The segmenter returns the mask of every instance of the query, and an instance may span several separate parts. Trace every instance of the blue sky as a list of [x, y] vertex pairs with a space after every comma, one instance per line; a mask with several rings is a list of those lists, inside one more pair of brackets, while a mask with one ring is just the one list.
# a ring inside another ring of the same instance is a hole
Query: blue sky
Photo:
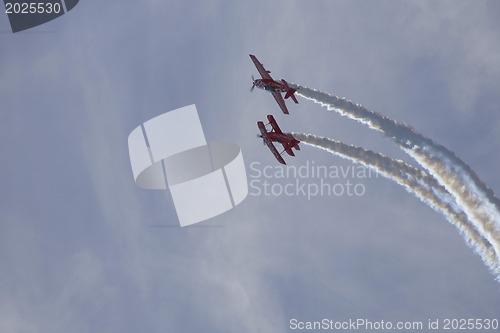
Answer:
[[[257, 121], [272, 113], [284, 130], [323, 135], [416, 164], [384, 136], [301, 98], [298, 105], [288, 104], [290, 116], [283, 115], [271, 96], [257, 89], [250, 95], [251, 75], [258, 74], [247, 54], [255, 54], [273, 76], [347, 98], [411, 126], [456, 153], [497, 193], [500, 189], [500, 123], [499, 111], [500, 39], [497, 1], [189, 1], [83, 1], [72, 11], [54, 21], [22, 33], [10, 34], [6, 15], [1, 16], [0, 142], [2, 157], [0, 203], [0, 332], [157, 332], [289, 332], [289, 319], [309, 320], [362, 318], [397, 321], [454, 318], [493, 318], [500, 313], [500, 286], [452, 225], [399, 186], [383, 178], [360, 179], [367, 192], [361, 197], [250, 196], [238, 207], [205, 223], [206, 228], [149, 227], [156, 224], [178, 225], [171, 197], [167, 192], [142, 190], [134, 184], [128, 156], [127, 136], [136, 126], [162, 113], [196, 103], [207, 140], [239, 143], [250, 176], [252, 162], [275, 166], [273, 155], [255, 138]], [[309, 161], [319, 165], [347, 167], [352, 164], [305, 145], [295, 158], [286, 158], [290, 165], [300, 166]]]

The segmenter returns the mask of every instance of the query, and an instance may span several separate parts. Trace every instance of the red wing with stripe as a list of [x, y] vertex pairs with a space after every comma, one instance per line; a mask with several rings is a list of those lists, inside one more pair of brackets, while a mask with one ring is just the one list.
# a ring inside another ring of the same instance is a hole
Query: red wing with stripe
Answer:
[[269, 73], [271, 72], [267, 70], [266, 70], [262, 64], [263, 63], [260, 63], [254, 55], [250, 55], [251, 58], [259, 72], [263, 79], [268, 79], [273, 80]]
[[272, 94], [276, 101], [280, 107], [284, 114], [289, 114], [289, 113], [284, 100], [281, 94], [282, 93], [277, 92], [273, 92]]

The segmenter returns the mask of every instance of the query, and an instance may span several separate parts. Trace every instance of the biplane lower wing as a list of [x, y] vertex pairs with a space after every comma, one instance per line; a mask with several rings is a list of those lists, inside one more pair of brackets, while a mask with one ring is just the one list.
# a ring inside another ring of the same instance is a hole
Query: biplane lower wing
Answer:
[[264, 124], [263, 122], [259, 121], [257, 124], [259, 129], [261, 133], [261, 136], [265, 143], [271, 151], [277, 160], [282, 164], [286, 164], [283, 158], [279, 153], [269, 137]]

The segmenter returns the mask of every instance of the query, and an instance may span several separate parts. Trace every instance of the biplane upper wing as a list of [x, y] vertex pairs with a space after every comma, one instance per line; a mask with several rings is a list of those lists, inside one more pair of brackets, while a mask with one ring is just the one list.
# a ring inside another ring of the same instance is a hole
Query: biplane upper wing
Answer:
[[268, 118], [269, 123], [274, 131], [275, 133], [279, 134], [283, 134], [283, 133], [278, 125], [276, 121], [272, 115], [267, 115], [267, 120]]
[[260, 120], [257, 124], [261, 133], [261, 136], [265, 143], [271, 151], [277, 160], [282, 164], [286, 164], [283, 158], [279, 153], [268, 136], [268, 132], [266, 131], [265, 126]]
[[284, 100], [280, 92], [273, 92], [272, 94], [278, 104], [283, 112], [283, 113], [288, 114], [290, 114], [289, 113]]
[[272, 78], [269, 73], [271, 72], [269, 71], [267, 71], [262, 64], [258, 60], [254, 55], [250, 55], [251, 58], [259, 72], [263, 79], [268, 79], [272, 80]]

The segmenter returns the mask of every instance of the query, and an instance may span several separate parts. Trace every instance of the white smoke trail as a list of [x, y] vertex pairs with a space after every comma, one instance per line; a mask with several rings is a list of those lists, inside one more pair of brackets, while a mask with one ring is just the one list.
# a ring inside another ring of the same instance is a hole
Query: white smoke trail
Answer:
[[475, 229], [468, 219], [465, 213], [457, 206], [449, 192], [442, 186], [439, 185], [435, 178], [425, 172], [411, 166], [401, 161], [391, 159], [381, 154], [358, 147], [347, 145], [341, 142], [326, 138], [321, 138], [316, 136], [299, 133], [291, 133], [295, 138], [303, 143], [326, 150], [338, 156], [366, 166], [373, 169], [385, 177], [390, 179], [401, 185], [409, 192], [415, 195], [422, 201], [437, 211], [443, 213], [449, 222], [456, 226], [465, 239], [467, 243], [474, 251], [480, 255], [483, 261], [497, 277], [500, 276], [500, 262], [496, 253], [489, 242]]
[[497, 255], [500, 254], [500, 202], [495, 196], [492, 190], [483, 183], [469, 166], [444, 147], [417, 133], [411, 127], [399, 123], [389, 118], [368, 110], [345, 99], [341, 99], [323, 92], [296, 85], [290, 84], [293, 88], [297, 89], [297, 94], [307, 99], [311, 100], [352, 119], [356, 120], [368, 125], [371, 129], [376, 129], [393, 138], [397, 144], [435, 177], [454, 197], [456, 201], [463, 209], [476, 228], [493, 246]]

